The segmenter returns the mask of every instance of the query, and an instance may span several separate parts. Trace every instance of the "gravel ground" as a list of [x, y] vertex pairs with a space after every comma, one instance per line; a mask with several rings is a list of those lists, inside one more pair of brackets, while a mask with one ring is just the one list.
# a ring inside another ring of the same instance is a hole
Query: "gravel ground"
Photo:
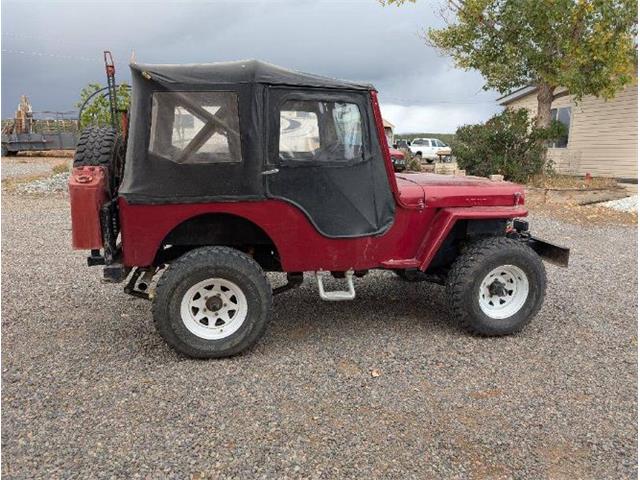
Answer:
[[637, 194], [622, 199], [609, 201], [598, 204], [600, 206], [613, 209], [618, 211], [627, 212], [638, 212], [638, 196]]
[[3, 379], [2, 472], [6, 478], [433, 478], [483, 479], [487, 478], [616, 479], [637, 477], [637, 288], [636, 227], [623, 226], [573, 226], [542, 217], [531, 220], [537, 234], [573, 248], [570, 269], [548, 268], [549, 294], [541, 313], [523, 333], [509, 338], [483, 339], [467, 336], [448, 318], [442, 287], [425, 284], [404, 284], [385, 271], [357, 281], [357, 300], [340, 304], [322, 303], [308, 278], [303, 288], [276, 297], [273, 319], [264, 338], [251, 353], [221, 361], [193, 361], [174, 354], [154, 331], [148, 302], [123, 295], [120, 285], [100, 285], [100, 269], [84, 267], [84, 252], [71, 252], [67, 200], [63, 195], [28, 196], [3, 195], [2, 287]]
[[40, 161], [32, 159], [26, 160], [21, 158], [17, 159], [13, 158], [9, 159], [3, 157], [1, 165], [1, 179], [3, 180], [11, 178], [28, 177], [30, 176], [50, 173], [52, 169], [51, 163], [44, 160]]
[[15, 186], [15, 192], [21, 194], [38, 194], [56, 192], [68, 192], [68, 182], [70, 174], [69, 171], [57, 174], [47, 177], [29, 182], [19, 183]]

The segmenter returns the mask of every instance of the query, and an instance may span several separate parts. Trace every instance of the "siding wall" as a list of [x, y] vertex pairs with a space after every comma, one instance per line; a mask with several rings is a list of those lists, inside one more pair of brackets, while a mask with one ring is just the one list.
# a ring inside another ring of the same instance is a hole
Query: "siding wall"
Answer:
[[[553, 102], [553, 108], [571, 106], [571, 121], [567, 148], [549, 148], [548, 154], [558, 172], [563, 173], [583, 175], [588, 172], [594, 175], [637, 179], [638, 155], [638, 94], [637, 85], [630, 85], [622, 91], [613, 99], [607, 101], [594, 97], [586, 97], [576, 106], [571, 96], [562, 97]], [[535, 92], [506, 104], [506, 108], [527, 108], [534, 116], [538, 107]]]

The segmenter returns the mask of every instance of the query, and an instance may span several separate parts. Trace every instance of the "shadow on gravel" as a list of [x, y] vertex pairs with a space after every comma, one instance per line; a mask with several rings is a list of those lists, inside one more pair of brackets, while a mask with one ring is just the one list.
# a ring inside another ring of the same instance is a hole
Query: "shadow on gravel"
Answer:
[[[267, 354], [280, 351], [284, 348], [296, 350], [307, 348], [311, 342], [317, 348], [324, 349], [337, 342], [354, 345], [364, 352], [368, 349], [373, 337], [403, 337], [407, 338], [426, 337], [441, 334], [458, 336], [462, 334], [457, 325], [451, 318], [448, 311], [443, 287], [422, 282], [410, 283], [399, 280], [393, 275], [375, 274], [356, 281], [356, 300], [340, 302], [327, 302], [320, 299], [315, 281], [308, 275], [302, 287], [274, 297], [272, 318], [263, 337], [254, 350]], [[173, 352], [164, 342], [157, 333], [153, 324], [150, 302], [127, 297], [124, 293], [118, 292], [105, 301], [115, 307], [112, 311], [105, 307], [101, 320], [93, 324], [91, 334], [97, 353], [103, 349], [109, 356], [124, 357], [142, 356], [158, 364], [169, 364], [189, 359]], [[329, 280], [328, 289], [340, 288], [340, 282]], [[250, 356], [250, 352], [235, 358]]]
[[[458, 333], [458, 327], [452, 320], [447, 309], [443, 287], [422, 282], [416, 283], [408, 283], [389, 275], [377, 275], [356, 281], [356, 300], [341, 302], [327, 302], [320, 299], [313, 280], [306, 278], [304, 286], [296, 290], [288, 292], [274, 298], [274, 308], [272, 320], [264, 339], [265, 343], [276, 345], [304, 340], [315, 336], [338, 337], [347, 340], [362, 338], [364, 342], [369, 335], [391, 334], [404, 335], [430, 335], [441, 332]], [[329, 288], [339, 288], [340, 284], [336, 282]]]

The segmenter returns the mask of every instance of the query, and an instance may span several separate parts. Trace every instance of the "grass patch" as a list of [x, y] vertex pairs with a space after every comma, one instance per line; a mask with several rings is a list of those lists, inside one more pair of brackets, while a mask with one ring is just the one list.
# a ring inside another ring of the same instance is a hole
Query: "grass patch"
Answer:
[[65, 173], [70, 171], [70, 166], [68, 162], [64, 162], [62, 163], [56, 164], [52, 169], [53, 174], [58, 174]]

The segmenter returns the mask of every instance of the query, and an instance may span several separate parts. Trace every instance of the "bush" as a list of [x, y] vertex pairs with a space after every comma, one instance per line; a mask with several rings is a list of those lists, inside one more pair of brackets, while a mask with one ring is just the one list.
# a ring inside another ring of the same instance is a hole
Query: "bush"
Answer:
[[412, 154], [409, 150], [403, 150], [405, 158], [406, 167], [407, 171], [411, 171], [420, 172], [422, 171], [421, 162], [416, 158]]
[[535, 129], [526, 109], [514, 110], [507, 109], [491, 118], [485, 124], [466, 125], [459, 128], [452, 143], [452, 153], [456, 157], [458, 168], [466, 170], [470, 175], [487, 176], [494, 174], [504, 175], [505, 179], [520, 182], [526, 182], [533, 176], [552, 168], [545, 160], [546, 144], [549, 140], [557, 138], [563, 133], [564, 126], [556, 121], [549, 129]]
[[53, 166], [52, 171], [54, 174], [58, 174], [63, 173], [70, 171], [70, 163], [68, 162], [63, 162], [65, 163], [60, 163]]

